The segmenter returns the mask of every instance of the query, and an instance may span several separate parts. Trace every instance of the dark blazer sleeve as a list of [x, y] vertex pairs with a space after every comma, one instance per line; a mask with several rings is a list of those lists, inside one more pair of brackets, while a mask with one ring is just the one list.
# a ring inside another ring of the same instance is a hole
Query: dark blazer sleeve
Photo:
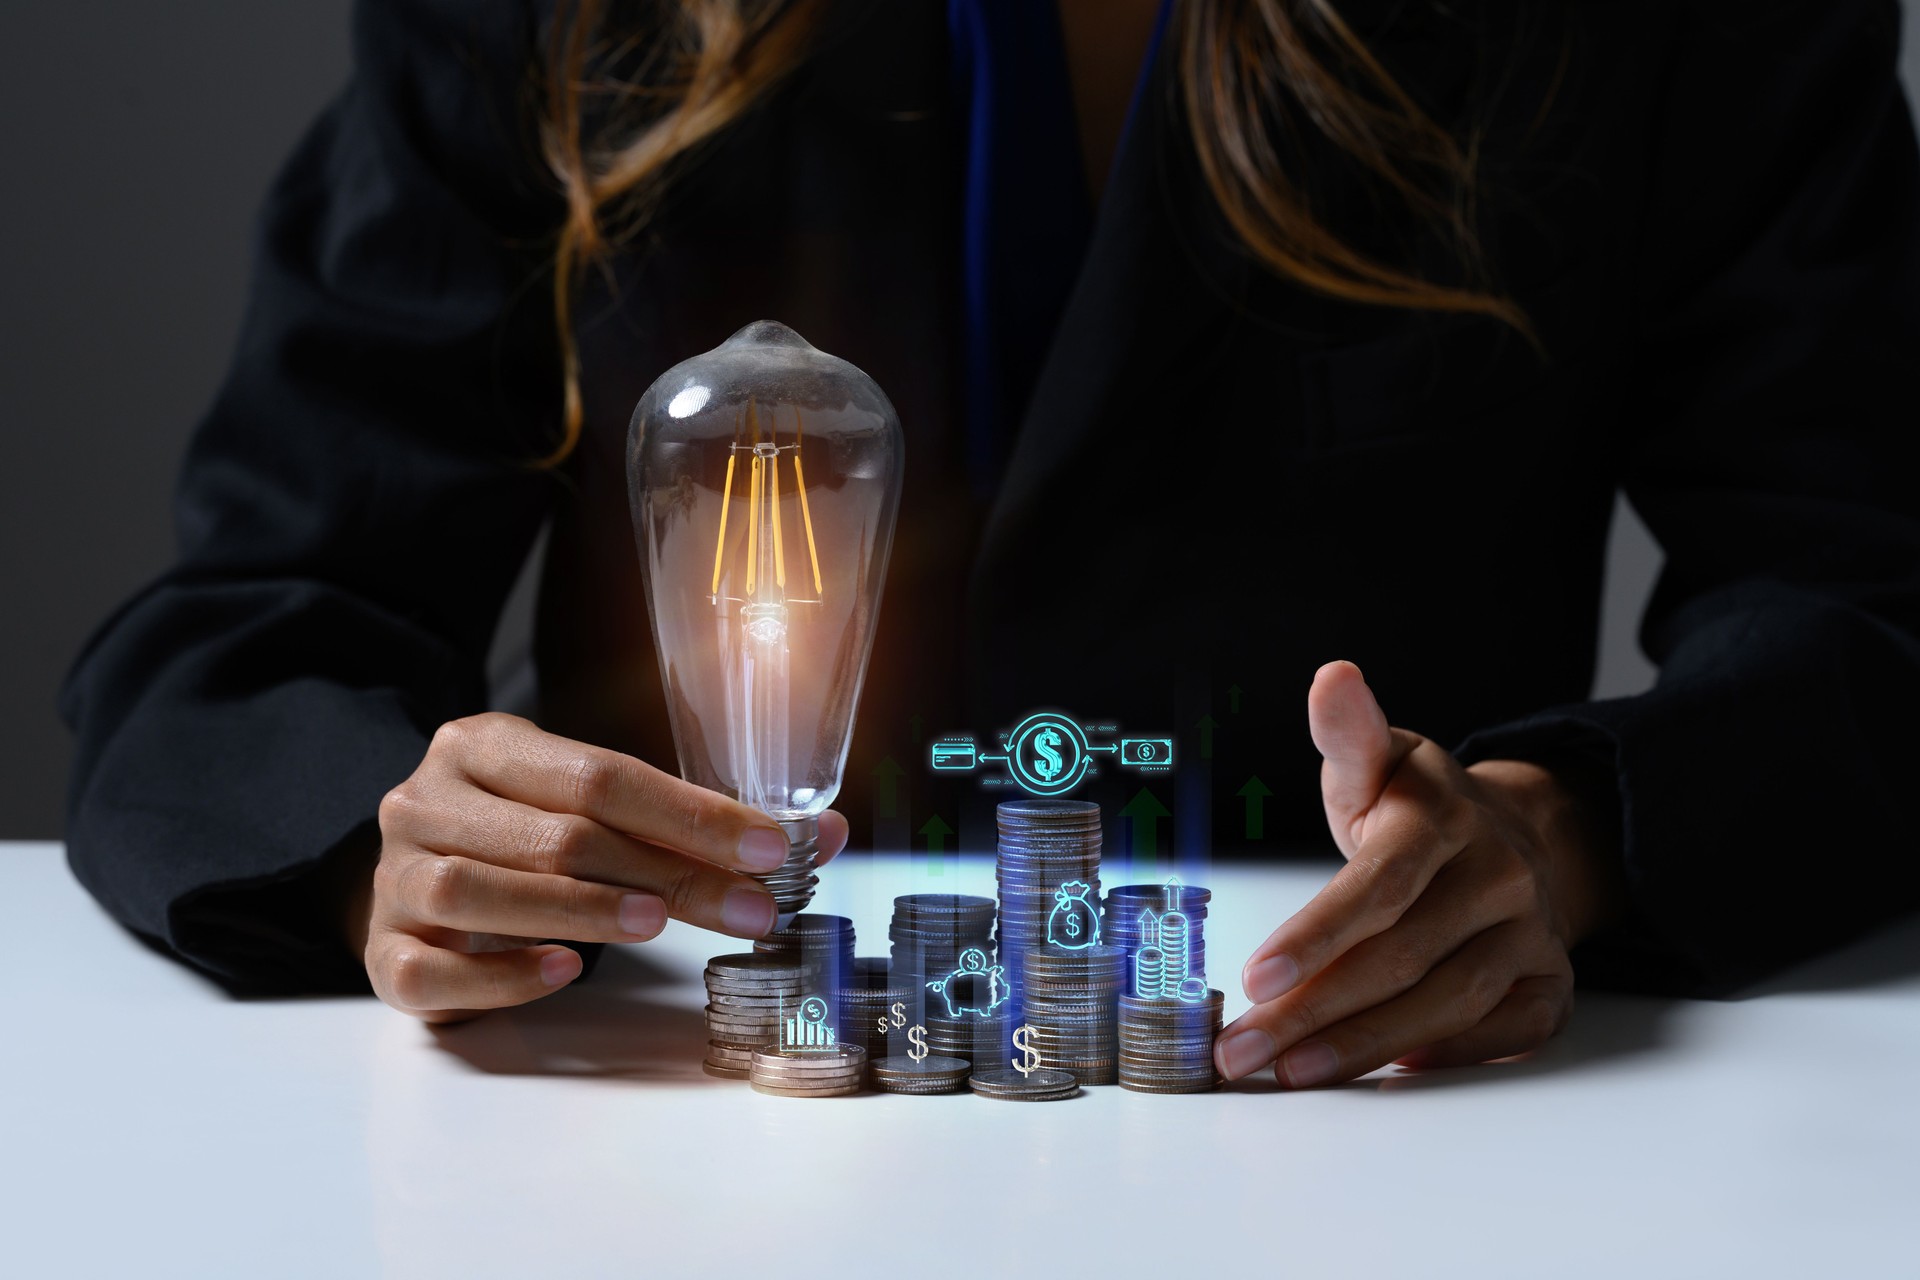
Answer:
[[1920, 874], [1907, 798], [1920, 768], [1920, 471], [1916, 464], [1920, 358], [1920, 161], [1896, 71], [1899, 13], [1889, 0], [1691, 6], [1672, 68], [1638, 252], [1641, 317], [1622, 465], [1628, 495], [1666, 551], [1666, 565], [1642, 625], [1642, 643], [1661, 669], [1655, 688], [1640, 696], [1559, 709], [1474, 735], [1459, 749], [1463, 758], [1597, 756], [1611, 763], [1618, 782], [1635, 924], [1578, 956], [1584, 980], [1721, 995], [1920, 903]]
[[67, 678], [61, 706], [79, 741], [70, 792], [68, 853], [79, 880], [124, 925], [232, 986], [286, 990], [364, 986], [364, 976], [312, 899], [328, 860], [368, 841], [380, 796], [414, 770], [437, 723], [484, 708], [484, 657], [505, 595], [544, 516], [551, 482], [527, 462], [554, 444], [555, 358], [538, 245], [558, 217], [539, 184], [522, 108], [534, 38], [532, 19], [509, 4], [470, 5], [456, 0], [382, 0], [356, 7], [353, 81], [304, 141], [272, 190], [262, 220], [251, 298], [231, 371], [192, 443], [177, 490], [178, 563], [98, 629]]

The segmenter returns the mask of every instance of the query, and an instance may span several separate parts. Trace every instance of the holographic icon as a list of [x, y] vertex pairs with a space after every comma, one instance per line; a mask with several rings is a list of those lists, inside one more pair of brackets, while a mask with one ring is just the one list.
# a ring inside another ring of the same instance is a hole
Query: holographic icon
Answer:
[[1077, 786], [1091, 770], [1090, 748], [1084, 730], [1071, 718], [1056, 712], [1039, 712], [1028, 717], [1008, 735], [1006, 760], [1014, 780], [1031, 794], [1042, 796], [1062, 795]]
[[1165, 911], [1159, 914], [1144, 908], [1139, 917], [1139, 936], [1142, 943], [1134, 958], [1134, 994], [1141, 999], [1165, 998], [1197, 1003], [1206, 999], [1208, 989], [1203, 975], [1191, 973], [1191, 921], [1179, 907], [1183, 885], [1176, 876], [1167, 881]]
[[958, 967], [944, 978], [924, 984], [927, 989], [943, 997], [949, 1017], [957, 1018], [968, 1012], [984, 1018], [1009, 998], [1010, 992], [1003, 966], [989, 965], [984, 951], [978, 948], [966, 948], [958, 958]]
[[890, 1008], [891, 1018], [890, 1024], [888, 1012], [878, 1016], [877, 1029], [883, 1033], [887, 1032], [890, 1026], [895, 1029], [905, 1026], [906, 1022], [904, 1006], [903, 1002], [894, 1002]]
[[1068, 950], [1082, 950], [1099, 944], [1101, 933], [1099, 912], [1089, 899], [1091, 884], [1079, 881], [1068, 881], [1056, 890], [1053, 909], [1047, 921], [1047, 941], [1049, 945]]
[[1145, 770], [1170, 770], [1173, 763], [1173, 743], [1171, 738], [1149, 738], [1145, 739], [1123, 738], [1119, 744], [1118, 763], [1124, 766], [1130, 766]]
[[971, 772], [977, 765], [977, 747], [973, 741], [935, 741], [929, 748], [929, 765], [932, 770], [940, 772]]
[[802, 1001], [795, 1015], [782, 1021], [780, 1047], [783, 1052], [815, 1052], [833, 1049], [836, 1043], [834, 1030], [827, 1022], [828, 1005], [820, 996], [809, 996]]
[[908, 1038], [910, 1045], [908, 1056], [916, 1062], [923, 1061], [928, 1055], [929, 1049], [926, 1037], [926, 1028], [922, 1025], [916, 1024], [908, 1031]]
[[1012, 1040], [1012, 1046], [1024, 1056], [1019, 1059], [1010, 1059], [1010, 1065], [1025, 1077], [1042, 1065], [1039, 1049], [1031, 1043], [1032, 1029], [1029, 1025], [1023, 1025], [1015, 1031]]

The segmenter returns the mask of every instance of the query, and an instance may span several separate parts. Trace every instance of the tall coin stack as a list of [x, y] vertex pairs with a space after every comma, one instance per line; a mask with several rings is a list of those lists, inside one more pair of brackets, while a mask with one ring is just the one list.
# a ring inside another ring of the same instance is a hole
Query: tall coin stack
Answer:
[[1126, 948], [1129, 973], [1135, 956], [1145, 941], [1141, 935], [1142, 912], [1150, 912], [1152, 917], [1163, 917], [1168, 911], [1169, 888], [1177, 889], [1179, 912], [1187, 917], [1187, 946], [1189, 957], [1189, 973], [1195, 976], [1206, 975], [1204, 929], [1212, 890], [1200, 886], [1135, 884], [1115, 887], [1106, 895], [1103, 942]]
[[1193, 1093], [1211, 1090], [1219, 1084], [1213, 1061], [1214, 1040], [1222, 1025], [1224, 993], [1210, 988], [1203, 999], [1194, 1003], [1162, 997], [1148, 999], [1127, 993], [1118, 998], [1118, 1083], [1132, 1091], [1160, 1094]]
[[1091, 802], [1060, 799], [1030, 798], [1003, 802], [997, 806], [998, 847], [997, 872], [999, 899], [998, 941], [1000, 961], [1006, 968], [1017, 992], [1022, 989], [1027, 956], [1047, 944], [1048, 920], [1056, 905], [1055, 894], [1068, 882], [1082, 882], [1090, 887], [1089, 902], [1099, 902], [1102, 835], [1100, 806]]
[[776, 956], [801, 968], [803, 981], [803, 995], [818, 994], [831, 1002], [854, 971], [855, 931], [850, 918], [835, 915], [803, 913], [794, 916], [786, 926], [756, 941], [753, 945], [755, 953]]
[[748, 953], [718, 956], [709, 961], [704, 975], [709, 999], [706, 1012], [709, 1041], [704, 1068], [711, 1075], [735, 1079], [748, 1079], [754, 1050], [778, 1043], [782, 1014], [802, 998], [802, 968], [778, 956]]
[[891, 944], [891, 975], [894, 985], [913, 988], [914, 996], [907, 1009], [913, 1022], [922, 1022], [930, 1010], [925, 982], [941, 980], [957, 968], [960, 955], [969, 948], [977, 948], [991, 956], [995, 904], [992, 899], [971, 895], [922, 893], [897, 896], [889, 932]]
[[872, 1062], [906, 1051], [905, 1034], [914, 1017], [915, 1003], [922, 990], [891, 978], [888, 959], [863, 957], [856, 959], [851, 983], [838, 989], [834, 1003], [838, 1018], [837, 1029], [840, 1043], [864, 1045]]
[[1043, 1065], [1072, 1072], [1082, 1085], [1111, 1084], [1117, 1080], [1117, 1000], [1126, 986], [1127, 953], [1119, 946], [1099, 945], [1073, 951], [1045, 945], [1027, 956], [1023, 1015]]

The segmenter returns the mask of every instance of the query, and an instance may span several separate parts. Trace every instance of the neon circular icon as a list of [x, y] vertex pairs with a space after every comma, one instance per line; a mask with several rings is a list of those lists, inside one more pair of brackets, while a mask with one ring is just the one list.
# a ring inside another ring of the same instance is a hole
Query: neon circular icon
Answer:
[[1066, 716], [1053, 712], [1038, 712], [1023, 720], [1008, 737], [1008, 765], [1014, 780], [1029, 793], [1040, 796], [1062, 795], [1078, 785], [1090, 768], [1090, 754], [1087, 740], [1079, 725]]

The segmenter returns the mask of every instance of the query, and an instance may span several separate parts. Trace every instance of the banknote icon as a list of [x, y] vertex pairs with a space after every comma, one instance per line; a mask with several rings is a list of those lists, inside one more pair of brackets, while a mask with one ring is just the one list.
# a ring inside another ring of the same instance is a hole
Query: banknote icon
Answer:
[[1171, 738], [1123, 738], [1120, 743], [1119, 763], [1126, 766], [1162, 768], [1170, 767], [1173, 760], [1173, 743]]

